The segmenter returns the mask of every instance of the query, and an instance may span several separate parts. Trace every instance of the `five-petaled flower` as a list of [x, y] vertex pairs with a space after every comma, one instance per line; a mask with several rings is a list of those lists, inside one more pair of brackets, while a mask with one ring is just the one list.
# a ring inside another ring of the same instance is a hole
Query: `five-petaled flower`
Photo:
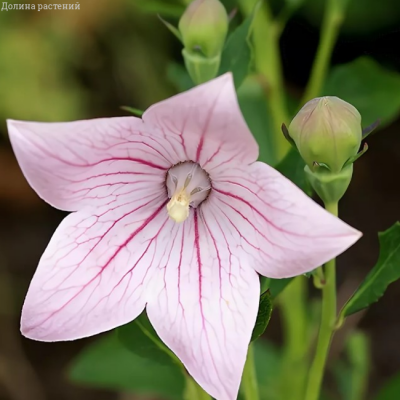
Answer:
[[27, 179], [39, 196], [56, 208], [72, 212], [58, 227], [42, 257], [29, 289], [22, 312], [22, 333], [29, 338], [45, 341], [71, 340], [103, 332], [132, 321], [146, 308], [149, 319], [162, 340], [175, 352], [190, 373], [205, 390], [218, 400], [232, 400], [236, 398], [251, 333], [255, 323], [260, 295], [259, 274], [274, 278], [292, 277], [311, 270], [344, 251], [360, 237], [360, 233], [321, 208], [292, 183], [266, 164], [257, 161], [258, 147], [240, 112], [231, 75], [226, 75], [152, 106], [141, 118], [127, 117], [89, 120], [64, 123], [41, 123], [8, 121], [10, 138], [19, 163]]

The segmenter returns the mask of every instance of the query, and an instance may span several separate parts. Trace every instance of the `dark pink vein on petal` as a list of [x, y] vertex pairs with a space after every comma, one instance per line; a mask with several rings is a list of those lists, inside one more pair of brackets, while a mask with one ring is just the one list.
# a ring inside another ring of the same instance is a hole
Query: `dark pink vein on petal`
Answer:
[[[219, 288], [220, 293], [219, 296], [220, 312], [220, 316], [224, 333], [224, 341], [226, 341], [226, 334], [225, 327], [223, 323], [222, 308], [221, 304], [223, 299], [222, 284], [222, 268], [223, 270], [222, 262], [219, 250], [216, 239], [212, 232], [210, 227], [206, 220], [204, 213], [202, 213], [205, 226], [211, 238], [216, 252], [218, 263]], [[224, 238], [225, 236], [223, 232]], [[231, 267], [230, 265], [229, 268]]]
[[[129, 157], [112, 157], [101, 160], [94, 163], [90, 163], [84, 164], [74, 163], [57, 156], [53, 153], [49, 151], [41, 146], [36, 142], [31, 141], [30, 144], [36, 147], [46, 155], [63, 163], [66, 165], [78, 167], [91, 167], [99, 165], [105, 162], [122, 161], [130, 161], [139, 163], [153, 168], [162, 170], [164, 171], [168, 169], [164, 167], [142, 159]], [[67, 147], [70, 152], [72, 150]]]
[[223, 386], [226, 387], [219, 374], [217, 366], [216, 366], [211, 347], [206, 326], [206, 320], [204, 314], [202, 299], [202, 278], [203, 280], [202, 271], [202, 264], [200, 246], [200, 240], [198, 222], [198, 210], [194, 209], [194, 230], [195, 236], [194, 238], [198, 268], [199, 282], [199, 304], [202, 321], [202, 327], [206, 337], [207, 345], [210, 357], [214, 367], [217, 376]]
[[[247, 205], [263, 219], [269, 224], [277, 230], [284, 233], [298, 237], [315, 239], [317, 237], [286, 230], [280, 227], [275, 224], [256, 208], [248, 201], [241, 197], [228, 192], [223, 191], [219, 189], [212, 188], [217, 192], [229, 197], [233, 198]], [[326, 238], [335, 238], [346, 237], [349, 235], [325, 235]], [[228, 205], [233, 209], [238, 212], [235, 208], [230, 205], [226, 203]]]
[[[223, 191], [219, 189], [214, 188], [215, 191], [224, 195], [235, 199], [245, 204], [249, 207], [255, 212], [263, 219], [269, 224], [276, 229], [281, 232], [300, 237], [310, 237], [308, 236], [303, 234], [299, 234], [295, 232], [289, 231], [286, 230], [276, 225], [263, 214], [248, 201], [242, 198], [241, 197], [228, 192]], [[238, 212], [235, 208], [230, 205], [232, 208]]]
[[196, 254], [198, 267], [199, 283], [199, 303], [202, 319], [202, 323], [203, 329], [205, 328], [204, 317], [202, 302], [202, 266], [200, 250], [199, 239], [198, 219], [198, 215], [197, 210], [194, 210], [194, 216], [195, 244]]
[[221, 90], [217, 95], [208, 112], [207, 119], [206, 117], [206, 122], [202, 131], [202, 132], [199, 143], [197, 147], [196, 156], [196, 162], [199, 163], [200, 155], [203, 148], [205, 136], [207, 132], [212, 118], [212, 114], [220, 96], [222, 92]]
[[149, 216], [124, 242], [120, 245], [114, 253], [108, 260], [101, 268], [99, 272], [85, 284], [82, 287], [78, 292], [61, 307], [53, 312], [49, 315], [41, 322], [30, 327], [26, 330], [27, 332], [40, 326], [51, 318], [56, 314], [61, 311], [67, 306], [76, 298], [93, 282], [102, 275], [103, 272], [111, 263], [124, 248], [153, 220], [157, 217], [159, 213], [163, 210], [166, 204], [166, 200], [161, 206], [156, 209], [154, 213]]

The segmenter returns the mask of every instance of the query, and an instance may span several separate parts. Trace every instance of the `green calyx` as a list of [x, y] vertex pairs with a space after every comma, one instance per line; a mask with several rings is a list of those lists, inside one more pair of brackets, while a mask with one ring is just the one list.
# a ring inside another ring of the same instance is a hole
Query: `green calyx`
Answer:
[[206, 58], [199, 54], [192, 54], [185, 49], [183, 49], [182, 52], [186, 68], [193, 81], [197, 85], [209, 81], [217, 76], [221, 60], [220, 54], [212, 58]]
[[349, 164], [338, 173], [333, 173], [322, 166], [311, 170], [307, 164], [304, 170], [309, 181], [315, 191], [325, 204], [337, 203], [344, 195], [351, 181], [353, 172], [353, 164]]
[[195, 0], [189, 5], [179, 21], [179, 29], [186, 53], [202, 55], [206, 58], [214, 58], [221, 54], [228, 31], [229, 19], [226, 11], [220, 0]]

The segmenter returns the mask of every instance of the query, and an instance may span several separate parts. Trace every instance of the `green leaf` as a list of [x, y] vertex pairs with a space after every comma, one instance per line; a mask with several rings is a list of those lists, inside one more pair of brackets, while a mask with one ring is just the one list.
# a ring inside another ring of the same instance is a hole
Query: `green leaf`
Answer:
[[164, 344], [160, 339], [148, 319], [146, 312], [144, 310], [141, 315], [132, 322], [121, 327], [117, 328], [118, 337], [123, 345], [129, 350], [137, 355], [167, 366], [176, 365], [181, 366], [180, 362], [176, 356]]
[[273, 308], [272, 300], [270, 292], [267, 291], [261, 294], [260, 299], [259, 309], [256, 321], [255, 326], [252, 333], [251, 341], [258, 339], [264, 332], [270, 320]]
[[249, 70], [249, 66], [251, 62], [252, 54], [249, 42], [253, 20], [259, 8], [260, 4], [257, 4], [252, 14], [248, 16], [240, 26], [229, 36], [221, 57], [221, 63], [219, 73], [221, 75], [229, 71], [232, 72], [236, 88], [240, 87], [247, 75]]
[[204, 400], [211, 400], [211, 398], [197, 383], [194, 379], [190, 378], [188, 378], [186, 382], [186, 385], [184, 394], [183, 399]]
[[400, 388], [400, 373], [397, 373], [388, 380], [380, 391], [376, 397], [373, 398], [376, 400], [394, 400], [399, 398]]
[[361, 57], [350, 63], [341, 65], [333, 68], [328, 78], [323, 92], [324, 95], [337, 96], [350, 103], [356, 107], [361, 114], [363, 126], [370, 125], [378, 119], [381, 119], [383, 125], [387, 124], [394, 120], [399, 114], [400, 110], [400, 74], [385, 68], [369, 57]]
[[289, 152], [281, 162], [275, 166], [275, 168], [294, 183], [307, 194], [311, 196], [312, 192], [311, 187], [306, 177], [304, 170], [305, 162], [301, 157], [299, 153], [295, 148], [291, 148]]
[[268, 289], [273, 299], [277, 297], [286, 287], [292, 280], [293, 278], [274, 279], [261, 276], [260, 278], [261, 282], [261, 291], [265, 293]]
[[282, 279], [270, 279], [269, 288], [269, 289], [273, 298], [276, 298], [286, 287], [292, 280], [294, 278], [284, 278]]
[[[274, 344], [268, 341], [263, 338], [253, 343], [254, 349], [254, 361], [256, 372], [256, 376], [258, 384], [260, 399], [265, 400], [282, 400], [279, 391], [278, 382], [279, 382], [278, 378], [281, 360], [281, 352]], [[245, 400], [243, 388], [241, 386], [239, 394], [238, 400]]]
[[259, 146], [259, 160], [273, 166], [275, 164], [276, 156], [274, 153], [273, 138], [272, 134], [273, 130], [272, 121], [266, 103], [264, 93], [259, 82], [253, 77], [248, 77], [241, 86], [238, 91], [238, 99], [241, 110], [248, 126], [256, 140]]
[[174, 85], [179, 92], [186, 91], [193, 88], [194, 84], [185, 67], [179, 63], [171, 62], [167, 68], [167, 77], [170, 82]]
[[384, 293], [388, 285], [396, 280], [400, 279], [400, 223], [398, 222], [383, 233], [379, 233], [380, 249], [380, 254], [376, 266], [372, 269], [363, 282], [341, 310], [341, 318], [346, 317], [367, 307], [378, 300]]
[[280, 369], [281, 357], [280, 350], [271, 343], [263, 339], [255, 342], [254, 345], [254, 355], [257, 379], [259, 383], [259, 387], [260, 399], [267, 400], [283, 400], [279, 395], [278, 380], [278, 376]]
[[181, 400], [184, 389], [185, 380], [180, 368], [174, 365], [167, 367], [147, 359], [137, 356], [127, 349], [119, 340], [116, 334], [112, 333], [89, 345], [73, 362], [69, 370], [69, 377], [73, 382], [94, 387], [98, 387], [127, 392], [131, 391], [140, 394], [158, 396], [170, 400]]

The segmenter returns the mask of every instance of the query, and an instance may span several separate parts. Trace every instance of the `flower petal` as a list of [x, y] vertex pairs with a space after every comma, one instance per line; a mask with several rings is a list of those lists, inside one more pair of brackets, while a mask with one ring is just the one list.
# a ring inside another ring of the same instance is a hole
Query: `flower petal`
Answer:
[[165, 209], [166, 195], [144, 190], [138, 194], [138, 200], [114, 207], [102, 207], [92, 214], [82, 211], [71, 214], [60, 224], [42, 257], [27, 294], [22, 313], [21, 330], [24, 335], [30, 338], [43, 341], [72, 340], [106, 331], [131, 321], [143, 311], [146, 302], [147, 290], [155, 267], [160, 261], [169, 242], [169, 232], [173, 223], [169, 220]]
[[166, 171], [172, 164], [169, 152], [171, 148], [168, 142], [155, 132], [147, 132], [141, 119], [131, 117], [119, 118], [99, 119], [62, 123], [37, 123], [8, 120], [8, 128], [11, 141], [19, 163], [29, 183], [44, 200], [57, 208], [69, 211], [117, 203], [130, 196], [133, 192], [150, 184], [163, 185]]
[[213, 203], [208, 201], [195, 210], [191, 209], [191, 214], [184, 224], [176, 224], [171, 234], [171, 246], [165, 262], [161, 264], [158, 273], [158, 294], [148, 302], [147, 311], [149, 318], [160, 337], [178, 356], [194, 379], [211, 395], [219, 400], [232, 400], [236, 399], [252, 331], [255, 323], [259, 301], [260, 288], [258, 275], [247, 263], [246, 257], [240, 258], [232, 253], [236, 240], [232, 240], [231, 233], [218, 222], [222, 214], [213, 210]]
[[213, 196], [218, 197], [220, 210], [229, 220], [242, 237], [240, 245], [252, 260], [252, 264], [260, 274], [273, 278], [283, 278], [298, 275], [312, 270], [340, 254], [353, 244], [361, 237], [361, 233], [326, 211], [306, 195], [300, 189], [274, 169], [263, 163], [257, 162], [244, 169], [232, 168], [219, 178], [213, 181]]
[[222, 167], [226, 163], [234, 160], [241, 163], [252, 163], [258, 158], [258, 146], [243, 118], [238, 104], [232, 76], [229, 72], [220, 77], [154, 105], [144, 113], [143, 118], [145, 124], [161, 128], [166, 138], [173, 146], [180, 161], [190, 160], [198, 163], [209, 172], [218, 167]]

